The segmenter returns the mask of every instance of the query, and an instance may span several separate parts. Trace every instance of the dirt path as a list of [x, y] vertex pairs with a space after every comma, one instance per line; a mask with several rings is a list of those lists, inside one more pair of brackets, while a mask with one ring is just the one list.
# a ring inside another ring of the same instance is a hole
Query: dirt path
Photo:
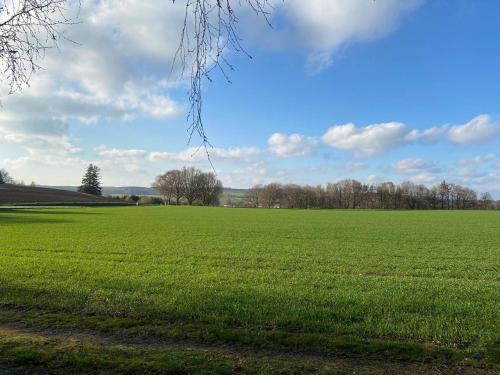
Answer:
[[[104, 335], [89, 331], [82, 331], [73, 329], [49, 328], [30, 326], [19, 323], [0, 324], [0, 338], [11, 337], [49, 340], [59, 343], [63, 349], [65, 345], [89, 345], [100, 348], [118, 347], [129, 352], [144, 353], [183, 353], [206, 354], [211, 356], [220, 357], [236, 363], [250, 362], [255, 363], [273, 363], [279, 368], [279, 364], [286, 364], [287, 369], [299, 368], [307, 368], [309, 373], [331, 373], [376, 374], [498, 374], [498, 369], [451, 365], [438, 365], [427, 363], [386, 361], [382, 359], [369, 359], [353, 357], [313, 355], [297, 353], [291, 354], [272, 350], [261, 350], [244, 348], [237, 346], [223, 346], [205, 345], [183, 341], [156, 340], [152, 338], [145, 338], [123, 337], [115, 335]], [[0, 374], [16, 374], [19, 368], [0, 363]], [[48, 371], [42, 368], [30, 368], [37, 373], [60, 373]], [[245, 373], [245, 370], [237, 372]], [[27, 369], [23, 367], [21, 371]]]

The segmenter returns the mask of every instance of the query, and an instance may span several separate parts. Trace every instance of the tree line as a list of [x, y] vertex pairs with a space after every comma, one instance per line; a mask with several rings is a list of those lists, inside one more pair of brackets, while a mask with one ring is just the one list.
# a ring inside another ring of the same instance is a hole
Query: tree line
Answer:
[[177, 204], [186, 203], [190, 205], [197, 204], [208, 206], [210, 205], [215, 206], [219, 205], [219, 198], [223, 191], [223, 186], [221, 181], [217, 179], [216, 175], [211, 172], [204, 172], [199, 169], [192, 167], [185, 167], [180, 170], [173, 169], [168, 171], [163, 174], [157, 176], [152, 186], [162, 197], [163, 201], [167, 204]]
[[369, 209], [500, 209], [500, 202], [495, 202], [489, 193], [478, 194], [472, 189], [444, 181], [437, 185], [431, 187], [407, 181], [400, 184], [385, 182], [377, 184], [364, 184], [354, 179], [346, 179], [341, 181], [327, 184], [326, 187], [320, 186], [304, 186], [293, 184], [286, 184], [272, 183], [265, 185], [255, 185], [244, 195], [243, 204], [247, 207], [282, 208], [299, 208], [303, 209], [314, 208]]
[[[365, 184], [353, 179], [346, 179], [337, 182], [314, 186], [305, 185], [272, 183], [265, 185], [257, 185], [248, 190], [241, 201], [237, 205], [248, 207], [281, 208], [298, 208], [302, 209], [315, 208], [368, 209], [500, 209], [500, 201], [494, 201], [490, 193], [486, 192], [479, 195], [472, 189], [456, 184], [443, 181], [437, 185], [429, 187], [408, 181], [397, 184], [389, 181], [377, 184]], [[136, 203], [140, 200], [145, 204], [181, 204], [215, 206], [220, 204], [219, 198], [223, 192], [222, 182], [211, 172], [205, 172], [193, 167], [184, 167], [180, 169], [173, 169], [157, 176], [152, 186], [161, 197], [141, 197], [133, 195], [118, 198]], [[100, 168], [90, 163], [78, 188], [79, 192], [96, 195], [102, 195]], [[15, 181], [6, 170], [0, 168], [0, 184], [24, 184]]]
[[[208, 206], [210, 205], [214, 206], [219, 205], [219, 197], [223, 191], [223, 185], [213, 172], [204, 172], [199, 169], [192, 167], [184, 167], [180, 170], [170, 170], [157, 176], [152, 186], [161, 196], [161, 199], [157, 197], [142, 197], [134, 195], [119, 197], [119, 199], [132, 202], [139, 204], [178, 204], [185, 203], [191, 205], [195, 204]], [[85, 174], [82, 179], [82, 183], [78, 190], [79, 192], [96, 195], [102, 195], [100, 169], [96, 165], [90, 164], [87, 169]]]

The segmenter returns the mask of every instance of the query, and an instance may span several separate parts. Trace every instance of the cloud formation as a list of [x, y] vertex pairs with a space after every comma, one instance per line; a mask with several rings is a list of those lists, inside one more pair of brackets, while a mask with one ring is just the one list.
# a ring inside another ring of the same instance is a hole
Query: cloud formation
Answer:
[[445, 126], [433, 127], [422, 130], [413, 129], [405, 137], [408, 142], [413, 142], [418, 141], [426, 143], [436, 143], [442, 140], [446, 134], [448, 130], [448, 125], [443, 125]]
[[391, 148], [405, 143], [407, 132], [404, 124], [397, 122], [384, 123], [369, 125], [365, 127], [357, 127], [352, 123], [330, 127], [322, 137], [322, 141], [326, 144], [337, 149], [347, 150], [351, 150], [360, 156], [369, 156], [387, 150]]
[[[81, 12], [81, 22], [68, 28], [66, 36], [79, 44], [61, 41], [60, 50], [48, 50], [45, 58], [41, 63], [45, 69], [32, 76], [31, 86], [22, 92], [3, 97], [0, 118], [0, 133], [6, 140], [29, 145], [46, 143], [55, 145], [66, 144], [71, 141], [68, 125], [69, 121], [78, 121], [85, 124], [96, 123], [103, 119], [127, 121], [137, 118], [163, 119], [177, 117], [183, 113], [182, 105], [172, 100], [168, 90], [173, 83], [168, 84], [165, 78], [178, 42], [178, 28], [182, 23], [182, 6], [165, 2], [154, 3], [125, 0], [92, 1], [82, 1]], [[0, 86], [1, 92], [6, 93], [6, 87]]]
[[448, 132], [448, 138], [452, 141], [459, 144], [479, 144], [484, 143], [496, 137], [500, 136], [500, 123], [492, 120], [491, 116], [483, 114], [476, 117], [464, 124], [451, 126]]
[[278, 133], [274, 133], [269, 138], [267, 142], [271, 153], [279, 157], [302, 156], [310, 155], [317, 146], [317, 141], [313, 138], [298, 134], [293, 134], [289, 135]]
[[436, 143], [447, 139], [459, 145], [480, 144], [490, 141], [500, 136], [500, 122], [493, 121], [491, 116], [484, 114], [476, 117], [464, 124], [451, 126], [447, 124], [422, 130], [416, 129], [409, 130], [404, 123], [396, 122], [373, 124], [363, 127], [358, 127], [352, 123], [330, 127], [321, 138], [326, 145], [337, 149], [353, 151], [357, 157], [367, 157], [402, 145], [419, 142], [424, 143]]
[[[33, 158], [44, 152], [53, 152], [65, 157], [80, 152], [68, 126], [73, 120], [85, 124], [99, 124], [102, 120], [131, 121], [138, 119], [166, 119], [178, 117], [184, 112], [183, 105], [172, 99], [171, 90], [183, 83], [166, 80], [179, 43], [179, 31], [183, 24], [185, 8], [182, 2], [143, 2], [132, 0], [83, 0], [79, 14], [81, 22], [68, 28], [67, 36], [78, 44], [61, 41], [60, 50], [48, 50], [42, 65], [45, 69], [33, 76], [30, 87], [21, 93], [2, 98], [3, 109], [0, 115], [0, 136], [3, 141], [16, 144], [27, 150]], [[313, 0], [309, 2], [291, 0], [284, 3], [275, 1], [276, 17], [284, 17], [290, 26], [285, 30], [278, 30], [276, 34], [291, 47], [303, 46], [309, 53], [309, 69], [316, 71], [329, 66], [334, 52], [339, 48], [352, 42], [365, 41], [383, 36], [392, 31], [404, 15], [417, 8], [421, 1], [410, 0], [404, 4], [395, 0], [389, 0], [368, 4], [363, 0]], [[271, 151], [276, 156], [302, 156], [310, 154], [318, 143], [312, 138], [293, 134], [268, 140]], [[238, 152], [249, 153], [236, 148], [231, 151], [213, 150], [214, 157], [222, 159], [234, 158]], [[152, 158], [192, 159], [193, 150], [186, 150], [184, 155], [153, 154]], [[74, 7], [69, 13], [77, 13]], [[266, 29], [270, 36], [274, 31]], [[246, 9], [245, 14], [252, 14]]]
[[110, 158], [142, 158], [148, 155], [147, 151], [138, 149], [115, 149], [117, 148], [108, 149], [103, 145], [102, 145], [96, 149], [99, 156]]
[[307, 1], [299, 0], [287, 0], [284, 4], [281, 0], [277, 0], [273, 3], [278, 10], [277, 14], [282, 15], [287, 19], [289, 30], [282, 31], [281, 37], [288, 38], [289, 43], [303, 47], [308, 51], [307, 64], [307, 70], [313, 74], [331, 66], [333, 62], [335, 53], [341, 48], [353, 43], [365, 42], [383, 37], [394, 31], [405, 16], [419, 7], [424, 2], [420, 0], [408, 0], [404, 1], [396, 0], [373, 1], [359, 0], [311, 0]]
[[420, 173], [425, 172], [429, 172], [436, 173], [441, 171], [441, 169], [433, 163], [423, 159], [419, 159], [407, 158], [396, 162], [393, 166], [395, 170], [401, 173], [408, 174]]
[[223, 148], [209, 148], [206, 150], [203, 148], [195, 147], [191, 147], [179, 152], [150, 152], [147, 158], [152, 161], [161, 161], [161, 160], [191, 163], [207, 162], [208, 158], [207, 151], [211, 160], [248, 160], [260, 154], [260, 150], [255, 147], [245, 147]]
[[[80, 14], [81, 22], [67, 29], [67, 36], [79, 44], [62, 43], [59, 51], [49, 51], [42, 64], [45, 69], [33, 77], [32, 87], [25, 90], [24, 94], [4, 98], [4, 109], [12, 116], [22, 116], [24, 122], [38, 122], [40, 118], [63, 121], [74, 119], [87, 123], [95, 123], [104, 118], [128, 120], [138, 117], [167, 118], [179, 116], [183, 111], [182, 105], [171, 99], [168, 89], [179, 83], [165, 80], [179, 43], [179, 30], [184, 20], [184, 6], [179, 2], [140, 2], [132, 0], [82, 1]], [[419, 6], [421, 1], [413, 0], [405, 2], [389, 0], [367, 4], [364, 0], [345, 0], [341, 1], [319, 0], [307, 1], [292, 0], [284, 3], [276, 1], [275, 5], [277, 16], [284, 16], [291, 25], [286, 38], [292, 45], [301, 45], [310, 51], [308, 66], [314, 71], [330, 66], [333, 53], [342, 46], [351, 42], [369, 40], [385, 35], [394, 29], [401, 18]]]
[[190, 147], [184, 150], [178, 152], [156, 151], [149, 152], [141, 149], [123, 149], [111, 148], [101, 145], [96, 149], [97, 155], [111, 159], [142, 159], [154, 162], [159, 161], [164, 161], [194, 163], [207, 162], [208, 158], [207, 151], [210, 156], [211, 160], [225, 161], [236, 160], [249, 160], [259, 155], [261, 151], [255, 147], [214, 148], [208, 148], [206, 151], [204, 148]]

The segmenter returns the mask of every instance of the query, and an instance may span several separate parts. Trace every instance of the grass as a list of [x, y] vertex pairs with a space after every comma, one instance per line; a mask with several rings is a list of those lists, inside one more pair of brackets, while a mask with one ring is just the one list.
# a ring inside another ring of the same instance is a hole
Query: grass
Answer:
[[122, 207], [110, 208], [0, 210], [0, 324], [20, 323], [51, 329], [55, 327], [71, 330], [81, 329], [121, 337], [142, 336], [146, 340], [185, 340], [198, 343], [294, 353], [390, 358], [395, 360], [497, 366], [499, 361], [500, 282], [500, 211], [320, 211], [206, 208], [194, 207]]
[[[0, 352], [2, 360], [0, 369], [6, 369], [8, 374], [37, 374], [70, 374], [74, 373], [125, 374], [139, 373], [156, 374], [229, 374], [237, 373], [252, 374], [376, 374], [407, 374], [422, 373], [433, 373], [432, 367], [413, 364], [402, 367], [397, 363], [386, 363], [382, 370], [377, 362], [367, 361], [331, 360], [319, 357], [276, 354], [266, 355], [249, 352], [233, 352], [215, 347], [208, 350], [197, 350], [191, 346], [187, 349], [179, 347], [157, 346], [117, 343], [107, 341], [103, 342], [90, 337], [78, 338], [55, 335], [47, 336], [32, 332], [23, 332], [12, 328], [0, 329]], [[492, 369], [461, 367], [462, 374], [475, 374], [493, 374]]]

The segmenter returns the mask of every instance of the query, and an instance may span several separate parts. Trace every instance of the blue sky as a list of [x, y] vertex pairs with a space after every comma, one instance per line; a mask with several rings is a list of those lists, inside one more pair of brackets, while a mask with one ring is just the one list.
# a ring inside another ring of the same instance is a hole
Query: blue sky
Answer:
[[[219, 76], [204, 87], [206, 132], [215, 148], [212, 152], [215, 167], [225, 186], [244, 187], [273, 181], [320, 184], [345, 178], [355, 178], [369, 183], [410, 180], [431, 185], [445, 179], [500, 196], [500, 48], [496, 37], [500, 34], [500, 3], [496, 1], [315, 0], [308, 2], [286, 0], [275, 7], [272, 30], [245, 9], [241, 9], [241, 32], [252, 59], [228, 51], [227, 56], [236, 67], [229, 85]], [[83, 3], [82, 23], [71, 31], [82, 46], [61, 45], [61, 50], [48, 56], [43, 62], [46, 69], [35, 77], [31, 88], [4, 98], [0, 124], [0, 164], [16, 178], [46, 184], [77, 185], [86, 164], [93, 161], [102, 167], [104, 185], [149, 185], [157, 173], [184, 165], [195, 165], [203, 169], [211, 169], [203, 154], [192, 151], [200, 142], [195, 138], [187, 145], [185, 82], [169, 74], [172, 55], [178, 42], [179, 9], [167, 2], [158, 9], [133, 0], [96, 0]]]

